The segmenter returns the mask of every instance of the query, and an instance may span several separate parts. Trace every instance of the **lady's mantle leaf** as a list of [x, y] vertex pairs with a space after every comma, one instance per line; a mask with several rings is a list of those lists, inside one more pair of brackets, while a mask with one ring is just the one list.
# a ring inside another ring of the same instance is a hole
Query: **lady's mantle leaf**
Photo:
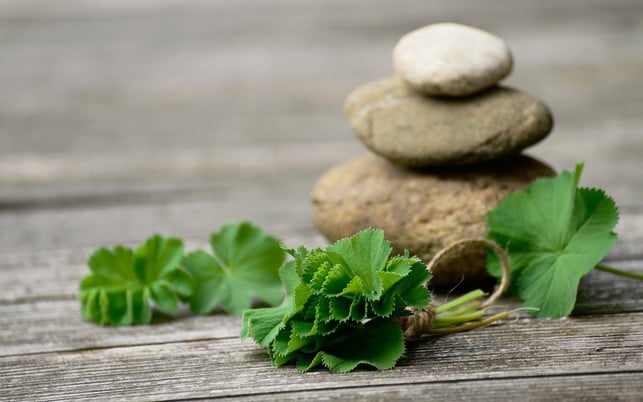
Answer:
[[81, 313], [83, 318], [100, 324], [125, 325], [150, 323], [152, 314], [149, 304], [150, 299], [161, 310], [168, 313], [176, 310], [180, 296], [187, 297], [192, 293], [193, 282], [190, 276], [178, 267], [183, 251], [183, 243], [177, 239], [165, 239], [157, 235], [148, 239], [136, 252], [123, 246], [118, 246], [111, 250], [104, 248], [99, 249], [90, 257], [88, 264], [92, 273], [82, 280], [80, 286]]
[[[342, 258], [344, 265], [350, 270], [352, 274], [360, 278], [366, 292], [365, 296], [370, 299], [377, 299], [381, 295], [382, 289], [382, 284], [377, 276], [377, 272], [382, 270], [386, 265], [391, 249], [390, 244], [384, 240], [384, 233], [380, 230], [373, 230], [369, 231], [363, 231], [349, 238], [340, 240], [328, 248], [328, 252], [336, 253]], [[328, 256], [332, 261], [332, 254]]]
[[333, 372], [344, 373], [351, 371], [361, 364], [370, 365], [379, 370], [387, 370], [393, 368], [405, 350], [403, 333], [396, 321], [392, 319], [375, 319], [368, 322], [361, 327], [336, 338], [334, 345], [329, 345], [325, 351], [320, 351], [307, 366], [303, 367], [302, 362], [298, 362], [298, 369], [306, 371], [321, 363]]
[[260, 229], [248, 223], [224, 225], [218, 233], [213, 233], [211, 237], [212, 255], [200, 250], [190, 253], [183, 259], [182, 264], [196, 280], [197, 284], [193, 295], [189, 301], [192, 312], [200, 314], [208, 313], [219, 303], [226, 312], [238, 314], [250, 307], [254, 295], [271, 305], [279, 303], [282, 298], [282, 287], [278, 271], [285, 258], [285, 254], [278, 240], [268, 235]]
[[260, 346], [264, 347], [274, 340], [278, 333], [285, 325], [285, 323], [289, 317], [303, 308], [303, 302], [298, 303], [297, 290], [304, 290], [298, 286], [301, 282], [296, 270], [295, 261], [289, 261], [282, 266], [279, 272], [286, 291], [286, 295], [280, 306], [269, 308], [260, 308], [243, 311], [243, 322], [241, 332], [241, 339], [252, 337]]
[[[618, 213], [614, 201], [601, 190], [576, 187], [582, 168], [579, 164], [574, 175], [566, 171], [554, 178], [538, 179], [525, 190], [508, 197], [488, 214], [489, 237], [507, 249], [510, 258], [512, 274], [511, 292], [524, 300], [526, 306], [538, 308], [536, 316], [558, 318], [569, 315], [573, 309], [580, 279], [602, 260], [617, 240], [616, 234], [612, 231], [618, 220]], [[499, 266], [494, 258], [490, 257], [490, 272], [497, 277], [501, 276]]]

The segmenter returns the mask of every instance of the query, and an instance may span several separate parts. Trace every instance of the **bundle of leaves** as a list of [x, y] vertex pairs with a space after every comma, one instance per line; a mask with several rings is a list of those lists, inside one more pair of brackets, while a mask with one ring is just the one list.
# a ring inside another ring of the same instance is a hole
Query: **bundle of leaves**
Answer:
[[304, 372], [322, 364], [334, 372], [347, 372], [364, 363], [380, 370], [392, 368], [405, 350], [404, 335], [395, 318], [409, 314], [407, 307], [423, 308], [430, 302], [430, 295], [424, 284], [431, 277], [424, 264], [418, 258], [407, 255], [390, 257], [391, 247], [381, 230], [365, 230], [351, 237], [339, 241], [325, 249], [318, 248], [311, 251], [303, 247], [288, 252], [295, 258], [281, 266], [280, 275], [286, 289], [286, 297], [279, 307], [248, 310], [243, 315], [242, 338], [252, 337], [260, 346], [268, 347], [271, 359], [277, 367], [292, 361]]

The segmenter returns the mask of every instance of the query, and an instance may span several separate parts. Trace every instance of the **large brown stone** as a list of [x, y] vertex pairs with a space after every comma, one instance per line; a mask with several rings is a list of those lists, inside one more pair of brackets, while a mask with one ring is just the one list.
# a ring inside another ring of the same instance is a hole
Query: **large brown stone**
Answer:
[[[402, 253], [405, 249], [427, 262], [441, 249], [452, 242], [469, 237], [485, 237], [487, 231], [486, 214], [509, 194], [524, 188], [535, 178], [554, 175], [554, 171], [546, 165], [526, 156], [519, 156], [478, 165], [457, 168], [424, 170], [420, 171], [394, 165], [374, 155], [367, 155], [333, 167], [319, 179], [312, 193], [314, 222], [318, 229], [329, 241], [333, 242], [367, 228], [381, 228], [397, 253]], [[484, 249], [475, 246], [464, 248], [444, 259], [434, 272], [433, 286], [450, 286], [459, 282], [463, 277], [468, 281], [478, 281], [486, 277]]]
[[459, 165], [475, 163], [515, 154], [545, 138], [552, 128], [553, 120], [550, 112], [545, 104], [521, 91], [504, 87], [495, 87], [465, 98], [439, 98], [423, 95], [413, 91], [398, 77], [364, 84], [356, 89], [346, 98], [344, 110], [353, 130], [360, 141], [373, 152], [397, 164], [417, 167]]

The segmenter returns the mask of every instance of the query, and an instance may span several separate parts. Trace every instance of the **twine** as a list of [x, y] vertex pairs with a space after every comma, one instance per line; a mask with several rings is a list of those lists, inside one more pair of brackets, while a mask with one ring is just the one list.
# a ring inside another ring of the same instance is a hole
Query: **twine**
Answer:
[[398, 317], [397, 321], [403, 331], [404, 337], [408, 339], [429, 333], [430, 330], [435, 320], [436, 315], [435, 308], [438, 306], [432, 302], [427, 307], [419, 309], [413, 308], [408, 309], [411, 313], [411, 315]]
[[[483, 238], [467, 238], [450, 243], [436, 254], [427, 265], [427, 270], [431, 271], [442, 258], [455, 248], [465, 244], [474, 244], [486, 246], [492, 249], [499, 258], [502, 270], [502, 275], [500, 283], [489, 297], [480, 307], [483, 309], [492, 305], [506, 290], [509, 285], [510, 271], [508, 259], [504, 250], [496, 243], [490, 240]], [[403, 331], [404, 335], [407, 339], [430, 333], [436, 317], [435, 309], [438, 305], [432, 302], [429, 306], [420, 309], [414, 308], [409, 308], [411, 315], [399, 317], [397, 320]]]

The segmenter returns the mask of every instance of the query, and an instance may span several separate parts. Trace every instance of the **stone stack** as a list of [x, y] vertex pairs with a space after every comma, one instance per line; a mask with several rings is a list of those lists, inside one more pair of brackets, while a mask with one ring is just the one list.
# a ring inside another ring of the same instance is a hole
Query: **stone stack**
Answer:
[[[345, 113], [357, 138], [373, 153], [331, 168], [317, 183], [312, 193], [314, 221], [319, 231], [332, 242], [366, 228], [382, 228], [398, 254], [406, 250], [427, 262], [443, 247], [462, 238], [487, 236], [486, 214], [510, 193], [523, 189], [536, 178], [555, 174], [550, 167], [520, 152], [545, 138], [552, 129], [553, 121], [548, 106], [519, 90], [498, 85], [511, 71], [513, 62], [511, 52], [503, 40], [485, 31], [453, 23], [431, 24], [405, 35], [394, 48], [393, 57], [397, 76], [359, 86], [345, 100]], [[466, 247], [452, 254], [435, 269], [432, 284], [437, 287], [451, 286], [463, 279], [474, 284], [486, 277], [485, 250], [478, 247]]]

